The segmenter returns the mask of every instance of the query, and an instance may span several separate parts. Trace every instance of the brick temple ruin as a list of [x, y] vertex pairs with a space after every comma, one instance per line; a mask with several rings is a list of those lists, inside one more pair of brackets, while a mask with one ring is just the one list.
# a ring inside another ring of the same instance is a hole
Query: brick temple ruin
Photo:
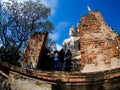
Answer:
[[[71, 45], [69, 44], [73, 43], [76, 44], [75, 45], [67, 47], [75, 47], [75, 49], [75, 50], [73, 50], [71, 49], [73, 55], [72, 62], [72, 70], [86, 72], [91, 72], [100, 71], [117, 68], [120, 67], [120, 37], [117, 32], [107, 25], [107, 24], [99, 11], [91, 11], [90, 9], [89, 14], [83, 16], [80, 21], [77, 27], [72, 27], [70, 28], [70, 32], [74, 32], [75, 31], [77, 34], [72, 33], [73, 35], [73, 36], [69, 38], [64, 40], [63, 45], [64, 46]], [[80, 41], [75, 42], [76, 39]], [[78, 47], [81, 48], [76, 50]], [[76, 43], [80, 43], [80, 45], [78, 44]], [[80, 39], [78, 38], [79, 36], [80, 38]], [[71, 30], [75, 30], [73, 31]]]
[[[73, 48], [71, 50], [73, 57], [71, 63], [72, 61], [71, 71], [75, 71], [90, 72], [98, 71], [116, 68], [120, 67], [120, 52], [118, 47], [120, 47], [120, 41], [119, 39], [120, 37], [116, 31], [112, 30], [112, 28], [108, 26], [104, 19], [99, 11], [89, 11], [89, 14], [83, 16], [80, 21], [77, 27], [77, 28], [72, 27], [71, 29], [70, 27], [70, 32], [69, 34], [73, 36], [69, 39], [66, 39], [66, 43], [68, 40], [68, 44], [74, 43], [74, 44]], [[23, 54], [21, 58], [21, 63], [22, 67], [29, 68], [37, 68], [38, 61], [39, 62], [40, 62], [42, 54], [43, 52], [44, 54], [45, 43], [47, 38], [47, 34], [45, 33], [33, 33], [28, 41]], [[73, 50], [73, 49], [74, 48], [76, 49]], [[75, 33], [70, 33], [73, 32]], [[74, 41], [76, 40], [77, 42]], [[75, 58], [78, 57], [80, 58]], [[76, 33], [75, 31], [76, 29]], [[73, 37], [75, 38], [72, 38]]]
[[116, 31], [112, 30], [112, 28], [108, 26], [104, 19], [99, 11], [90, 11], [88, 15], [85, 15], [82, 17], [78, 27], [80, 31], [80, 40], [81, 58], [81, 64], [83, 69], [89, 69], [85, 72], [90, 71], [92, 72], [97, 71], [101, 71], [103, 70], [116, 68], [120, 67], [120, 52], [118, 48], [119, 46], [120, 48], [120, 41], [119, 39], [120, 37]]
[[[13, 65], [5, 64], [7, 63], [0, 62], [0, 81], [3, 85], [5, 88], [9, 87], [13, 90], [21, 90], [19, 89], [26, 90], [34, 90], [32, 89], [40, 90], [38, 89], [47, 90], [98, 90], [119, 90], [120, 88], [120, 37], [116, 31], [112, 30], [112, 28], [108, 26], [104, 19], [99, 11], [92, 11], [90, 10], [88, 14], [81, 17], [81, 19], [76, 29], [71, 29], [73, 30], [77, 30], [77, 37], [81, 38], [77, 38], [78, 46], [77, 52], [76, 49], [72, 51], [73, 55], [72, 62], [72, 67], [71, 72], [59, 71], [36, 70], [38, 63], [42, 60], [41, 57], [45, 50], [45, 44], [47, 37], [47, 33], [33, 33], [28, 41], [23, 54], [21, 58], [21, 63], [22, 67], [18, 67]], [[72, 39], [73, 40], [76, 38]]]
[[36, 69], [38, 64], [40, 61], [42, 57], [42, 55], [45, 49], [45, 45], [47, 38], [47, 33], [46, 32], [42, 33], [38, 32], [36, 32], [32, 34], [30, 38], [27, 42], [26, 46], [20, 60], [22, 62], [20, 62], [22, 67], [24, 68], [35, 69]]

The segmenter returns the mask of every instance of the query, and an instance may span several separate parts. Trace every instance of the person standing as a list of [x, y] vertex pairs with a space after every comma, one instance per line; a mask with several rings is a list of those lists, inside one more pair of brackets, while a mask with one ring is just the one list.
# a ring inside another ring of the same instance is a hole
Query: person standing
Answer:
[[68, 49], [65, 55], [65, 60], [66, 58], [65, 62], [66, 60], [66, 66], [65, 70], [68, 71], [70, 71], [71, 67], [71, 62], [72, 54], [70, 50], [71, 49]]
[[58, 70], [59, 59], [58, 55], [58, 51], [56, 50], [55, 49], [53, 57], [54, 63], [53, 68], [54, 70]]
[[63, 64], [65, 55], [64, 49], [61, 49], [59, 52], [59, 70], [62, 71]]

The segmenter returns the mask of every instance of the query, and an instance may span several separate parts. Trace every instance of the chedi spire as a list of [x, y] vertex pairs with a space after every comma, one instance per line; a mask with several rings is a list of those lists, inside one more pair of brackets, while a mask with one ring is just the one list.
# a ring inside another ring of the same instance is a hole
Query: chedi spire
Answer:
[[89, 12], [91, 11], [91, 9], [88, 5], [87, 7]]

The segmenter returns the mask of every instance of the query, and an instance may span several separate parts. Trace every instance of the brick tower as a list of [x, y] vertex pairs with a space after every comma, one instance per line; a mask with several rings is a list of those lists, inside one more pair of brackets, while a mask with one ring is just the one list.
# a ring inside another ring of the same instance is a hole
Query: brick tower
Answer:
[[[118, 48], [116, 48], [119, 44], [118, 35], [115, 31], [110, 28], [104, 20], [104, 19], [99, 11], [89, 11], [89, 14], [85, 15], [82, 17], [80, 22], [78, 26], [80, 33], [80, 41], [81, 57], [81, 67], [83, 68], [87, 65], [92, 65], [90, 66], [88, 66], [88, 68], [92, 66], [93, 66], [92, 70], [93, 69], [97, 70], [95, 69], [102, 70], [107, 68], [111, 68], [119, 66], [117, 63], [120, 62], [120, 54]], [[116, 66], [111, 64], [116, 64]]]

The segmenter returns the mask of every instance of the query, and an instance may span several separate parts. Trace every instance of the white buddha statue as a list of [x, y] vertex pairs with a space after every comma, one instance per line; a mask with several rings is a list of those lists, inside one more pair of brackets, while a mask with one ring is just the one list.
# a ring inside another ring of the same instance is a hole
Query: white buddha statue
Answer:
[[73, 26], [72, 26], [69, 31], [69, 35], [70, 37], [64, 40], [63, 43], [63, 48], [66, 49], [75, 50], [79, 50], [80, 36], [78, 36], [78, 32], [79, 33], [77, 29], [78, 28], [76, 28]]

